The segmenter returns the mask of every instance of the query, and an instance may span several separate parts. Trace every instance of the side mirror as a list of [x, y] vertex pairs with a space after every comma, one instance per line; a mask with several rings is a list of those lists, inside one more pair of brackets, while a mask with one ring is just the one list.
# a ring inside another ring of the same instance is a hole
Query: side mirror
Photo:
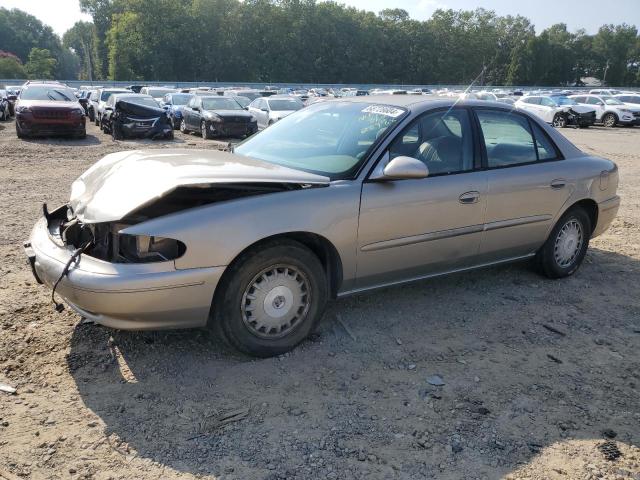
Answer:
[[195, 111], [199, 111], [199, 107], [192, 107], [192, 110]]
[[417, 179], [427, 178], [429, 173], [426, 165], [421, 161], [412, 157], [404, 156], [399, 156], [389, 161], [384, 167], [381, 172], [377, 171], [370, 178], [373, 180], [394, 180]]
[[268, 109], [266, 108], [261, 108], [260, 110], [264, 112], [268, 112]]
[[598, 102], [597, 105], [600, 106], [604, 106], [604, 102]]

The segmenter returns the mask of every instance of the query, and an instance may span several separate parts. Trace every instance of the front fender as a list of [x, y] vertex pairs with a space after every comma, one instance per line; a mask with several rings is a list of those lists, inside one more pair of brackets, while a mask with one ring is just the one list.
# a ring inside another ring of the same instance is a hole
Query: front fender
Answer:
[[124, 229], [121, 233], [137, 235], [152, 235], [179, 240], [186, 245], [186, 253], [175, 261], [176, 268], [183, 269], [228, 265], [246, 248], [259, 241], [272, 236], [294, 232], [305, 232], [317, 234], [327, 239], [336, 248], [343, 265], [343, 285], [346, 289], [355, 276], [356, 264], [358, 215], [360, 198], [360, 185], [356, 182], [334, 182], [330, 186], [263, 194], [194, 208], [154, 219]]

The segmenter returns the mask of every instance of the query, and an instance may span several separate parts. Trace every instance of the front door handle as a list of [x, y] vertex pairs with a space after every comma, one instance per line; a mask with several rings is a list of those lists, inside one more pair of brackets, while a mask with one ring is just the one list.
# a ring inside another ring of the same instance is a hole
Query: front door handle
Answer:
[[562, 179], [556, 179], [551, 182], [551, 188], [556, 189], [560, 189], [565, 187], [566, 185], [566, 180]]
[[466, 192], [460, 195], [459, 198], [459, 202], [463, 204], [474, 204], [478, 202], [480, 197], [480, 193], [477, 191], [469, 191], [471, 192]]

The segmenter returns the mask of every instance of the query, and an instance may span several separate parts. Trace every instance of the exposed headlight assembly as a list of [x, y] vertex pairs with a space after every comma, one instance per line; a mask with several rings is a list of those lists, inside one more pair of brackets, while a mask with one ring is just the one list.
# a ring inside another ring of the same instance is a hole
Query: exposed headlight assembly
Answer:
[[16, 108], [16, 112], [19, 113], [27, 113], [31, 112], [31, 109], [27, 107], [23, 106], [19, 106]]
[[121, 234], [114, 238], [114, 250], [121, 259], [127, 262], [138, 263], [165, 261], [173, 260], [181, 256], [185, 252], [186, 248], [182, 242], [167, 238], [153, 236]]

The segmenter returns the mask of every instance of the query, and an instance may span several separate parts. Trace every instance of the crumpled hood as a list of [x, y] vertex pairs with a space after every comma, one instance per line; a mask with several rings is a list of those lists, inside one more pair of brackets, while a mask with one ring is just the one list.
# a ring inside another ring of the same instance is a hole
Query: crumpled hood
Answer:
[[592, 112], [595, 112], [595, 108], [585, 105], [567, 105], [563, 107], [565, 107], [565, 111], [573, 110], [575, 112], [581, 114]]
[[119, 220], [135, 210], [160, 198], [178, 187], [231, 183], [264, 183], [329, 184], [329, 178], [226, 152], [213, 150], [159, 149], [126, 151], [107, 155], [79, 177], [71, 186], [70, 205], [78, 219], [85, 223], [99, 223]]

